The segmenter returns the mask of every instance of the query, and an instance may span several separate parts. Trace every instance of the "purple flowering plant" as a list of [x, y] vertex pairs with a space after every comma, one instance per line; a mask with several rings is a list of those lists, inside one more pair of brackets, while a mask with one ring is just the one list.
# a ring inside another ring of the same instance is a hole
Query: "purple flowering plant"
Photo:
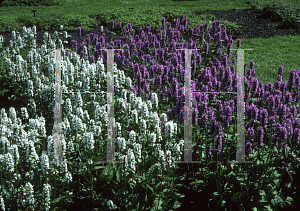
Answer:
[[[288, 179], [295, 173], [295, 157], [299, 150], [300, 124], [299, 115], [300, 73], [295, 70], [291, 71], [288, 83], [282, 81], [281, 75], [284, 67], [279, 66], [277, 84], [264, 84], [255, 77], [254, 61], [244, 65], [245, 93], [245, 137], [246, 159], [254, 160], [255, 164], [241, 167], [227, 162], [235, 159], [236, 152], [237, 110], [237, 72], [237, 64], [233, 62], [236, 52], [227, 53], [233, 47], [232, 35], [227, 35], [226, 28], [221, 27], [221, 21], [213, 21], [211, 28], [208, 22], [193, 28], [189, 26], [189, 18], [182, 15], [171, 23], [164, 17], [161, 21], [161, 29], [155, 32], [150, 26], [138, 29], [130, 23], [126, 24], [123, 31], [123, 37], [109, 40], [109, 31], [97, 36], [91, 32], [79, 42], [72, 40], [72, 48], [65, 53], [69, 58], [73, 50], [80, 56], [69, 60], [77, 63], [76, 68], [69, 67], [65, 70], [70, 72], [70, 79], [64, 76], [64, 82], [71, 81], [68, 89], [89, 88], [97, 90], [106, 87], [104, 71], [98, 71], [102, 68], [100, 60], [106, 65], [108, 57], [105, 48], [120, 48], [124, 47], [124, 51], [115, 51], [114, 58], [116, 65], [115, 91], [117, 96], [124, 96], [123, 100], [116, 99], [115, 119], [116, 125], [115, 134], [119, 141], [124, 137], [124, 143], [135, 142], [133, 153], [128, 148], [128, 166], [137, 172], [130, 171], [131, 178], [142, 182], [130, 187], [136, 192], [146, 182], [141, 173], [145, 167], [144, 163], [133, 161], [139, 157], [138, 148], [142, 151], [142, 158], [149, 164], [154, 164], [155, 156], [155, 148], [161, 160], [167, 161], [167, 155], [178, 140], [184, 140], [185, 100], [186, 94], [185, 89], [185, 52], [176, 50], [186, 48], [198, 50], [192, 50], [191, 67], [192, 109], [191, 109], [193, 152], [193, 160], [202, 162], [194, 165], [197, 171], [192, 168], [187, 170], [192, 181], [190, 184], [196, 191], [207, 188], [210, 181], [217, 184], [209, 194], [210, 205], [216, 204], [214, 194], [229, 203], [238, 203], [234, 191], [241, 193], [239, 197], [249, 203], [252, 199], [244, 192], [252, 192], [260, 196], [259, 190], [264, 190], [270, 199], [277, 198], [268, 191], [271, 185], [274, 189], [280, 185], [276, 178], [285, 171]], [[72, 162], [79, 162], [75, 158], [81, 147], [95, 139], [104, 139], [105, 135], [98, 125], [105, 125], [104, 110], [100, 106], [106, 98], [101, 98], [94, 103], [84, 105], [83, 100], [97, 97], [83, 95], [78, 95], [65, 103], [64, 116], [71, 118], [70, 123], [64, 122], [66, 140], [73, 140], [76, 148], [68, 154]], [[91, 152], [83, 147], [82, 152], [88, 154], [88, 158], [105, 157], [96, 149]], [[157, 145], [149, 152], [144, 151], [150, 139], [158, 142], [161, 146]], [[121, 23], [116, 26], [113, 18], [108, 25], [110, 31], [121, 27]], [[162, 163], [154, 172], [162, 171], [170, 173], [169, 168]], [[88, 106], [92, 106], [92, 120], [80, 108], [88, 111]], [[117, 180], [124, 179], [125, 188], [127, 188], [128, 175], [121, 178], [118, 171]], [[90, 123], [94, 135], [84, 133]], [[77, 28], [77, 35], [81, 36], [84, 29], [82, 25]], [[84, 184], [99, 184], [89, 177]], [[207, 34], [201, 42], [194, 36]], [[124, 186], [113, 184], [116, 192]], [[158, 180], [167, 181], [165, 177], [157, 174]], [[242, 46], [241, 39], [237, 39], [238, 49]], [[88, 164], [91, 175], [95, 166]], [[174, 192], [170, 187], [165, 189], [168, 194]], [[15, 120], [13, 111], [10, 111], [10, 119]], [[258, 177], [262, 182], [254, 187]], [[177, 187], [172, 182], [168, 181], [168, 186]], [[161, 209], [167, 209], [167, 203], [165, 203]], [[107, 168], [106, 171], [111, 173], [115, 171]], [[234, 190], [235, 185], [243, 190]], [[160, 146], [165, 154], [157, 150]], [[125, 207], [125, 200], [119, 205]], [[34, 67], [31, 74], [35, 77]], [[3, 111], [0, 116], [5, 120]], [[87, 48], [87, 57], [83, 50]], [[39, 86], [39, 79], [34, 85]], [[26, 85], [31, 88], [31, 81]], [[33, 122], [28, 127], [35, 127]], [[165, 122], [164, 114], [169, 123]], [[255, 199], [258, 205], [260, 199]], [[71, 105], [76, 103], [76, 108]], [[123, 86], [122, 90], [117, 86]], [[76, 165], [82, 165], [81, 161]], [[280, 159], [275, 158], [282, 155]]]

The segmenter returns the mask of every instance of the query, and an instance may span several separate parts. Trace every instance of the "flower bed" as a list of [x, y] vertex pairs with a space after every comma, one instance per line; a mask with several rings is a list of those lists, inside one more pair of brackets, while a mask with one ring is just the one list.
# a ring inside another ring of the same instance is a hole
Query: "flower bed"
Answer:
[[[24, 28], [21, 36], [13, 32], [10, 47], [1, 52], [5, 62], [5, 67], [2, 71], [2, 79], [7, 81], [6, 88], [13, 89], [19, 86], [20, 92], [16, 98], [20, 100], [20, 109], [11, 108], [7, 111], [2, 108], [0, 129], [1, 147], [0, 161], [2, 205], [11, 210], [21, 209], [52, 210], [64, 209], [101, 210], [114, 207], [119, 210], [140, 210], [145, 209], [171, 210], [187, 209], [191, 202], [201, 202], [204, 209], [216, 210], [223, 209], [236, 209], [291, 208], [299, 191], [299, 158], [300, 124], [299, 115], [300, 81], [300, 72], [291, 69], [289, 83], [282, 82], [282, 65], [278, 70], [278, 77], [276, 83], [263, 84], [255, 78], [254, 60], [250, 62], [250, 68], [245, 63], [245, 100], [246, 158], [255, 161], [253, 165], [228, 163], [231, 159], [235, 161], [236, 149], [235, 136], [237, 128], [236, 121], [236, 97], [232, 94], [222, 95], [221, 92], [236, 92], [237, 79], [236, 68], [236, 54], [230, 52], [234, 41], [231, 35], [227, 35], [226, 27], [221, 28], [220, 21], [216, 20], [211, 23], [199, 24], [194, 28], [188, 27], [188, 19], [183, 15], [168, 24], [165, 18], [162, 19], [162, 30], [153, 33], [150, 26], [135, 32], [130, 23], [122, 28], [123, 36], [117, 40], [109, 40], [106, 33], [96, 35], [91, 33], [80, 43], [73, 42], [69, 51], [64, 51], [63, 42], [65, 38], [45, 33], [42, 46], [37, 46], [34, 37], [36, 28]], [[85, 91], [107, 91], [106, 75], [107, 49], [114, 48], [124, 49], [124, 51], [115, 51], [115, 114], [116, 160], [124, 161], [120, 164], [96, 164], [106, 159], [106, 95], [94, 94], [62, 94], [63, 128], [62, 152], [64, 163], [57, 164], [53, 163], [53, 91], [54, 55], [47, 51], [48, 48], [59, 48], [63, 50], [62, 73], [62, 92], [78, 90]], [[192, 52], [192, 91], [217, 92], [213, 94], [193, 94], [192, 113], [193, 159], [202, 163], [182, 165], [174, 162], [183, 159], [184, 135], [183, 121], [185, 96], [184, 87], [184, 51], [175, 51], [182, 48], [200, 49]], [[237, 48], [241, 47], [241, 40], [237, 39]], [[198, 198], [188, 198], [184, 195], [194, 195]], [[113, 19], [109, 27], [115, 28]], [[233, 57], [230, 65], [229, 56]], [[199, 200], [200, 195], [204, 201]]]

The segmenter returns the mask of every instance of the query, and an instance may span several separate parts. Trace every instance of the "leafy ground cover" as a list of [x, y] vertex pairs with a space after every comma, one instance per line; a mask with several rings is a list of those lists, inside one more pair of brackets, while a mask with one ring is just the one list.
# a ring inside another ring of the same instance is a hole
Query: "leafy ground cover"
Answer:
[[[61, 44], [55, 35], [50, 39], [41, 38], [33, 43], [30, 31], [22, 33], [23, 46], [13, 37], [12, 46], [2, 53], [1, 68], [2, 86], [8, 90], [3, 98], [11, 104], [1, 104], [1, 125], [2, 152], [1, 157], [1, 189], [7, 210], [23, 209], [28, 207], [47, 210], [47, 206], [51, 206], [51, 210], [101, 210], [110, 208], [113, 200], [116, 210], [173, 210], [186, 209], [196, 210], [200, 208], [204, 210], [269, 210], [298, 209], [296, 200], [299, 195], [299, 116], [299, 74], [295, 66], [291, 66], [293, 70], [284, 72], [282, 66], [275, 68], [274, 90], [271, 81], [264, 83], [262, 78], [254, 78], [255, 74], [253, 56], [249, 68], [245, 67], [246, 118], [247, 140], [247, 158], [256, 164], [228, 164], [227, 160], [235, 160], [236, 147], [233, 141], [235, 126], [235, 116], [230, 114], [230, 106], [233, 114], [237, 111], [232, 104], [235, 98], [230, 95], [210, 97], [205, 107], [205, 95], [195, 96], [197, 103], [193, 103], [193, 139], [194, 143], [193, 160], [202, 160], [200, 165], [179, 164], [176, 168], [165, 168], [173, 163], [168, 158], [170, 151], [176, 154], [176, 150], [168, 147], [175, 145], [181, 147], [183, 134], [182, 119], [183, 76], [181, 67], [177, 66], [171, 74], [154, 68], [158, 63], [171, 69], [176, 65], [184, 65], [184, 55], [165, 54], [165, 60], [161, 54], [156, 54], [153, 46], [143, 50], [142, 55], [137, 54], [136, 47], [128, 37], [128, 33], [134, 37], [137, 44], [141, 38], [153, 42], [150, 31], [156, 34], [160, 31], [162, 20], [153, 25], [153, 29], [143, 27], [148, 37], [143, 36], [138, 20], [131, 28], [125, 21], [122, 34], [109, 26], [111, 18], [119, 21], [128, 19], [125, 12], [124, 16], [104, 17], [99, 14], [105, 26], [106, 45], [120, 45], [110, 41], [121, 40], [129, 46], [124, 46], [124, 53], [116, 63], [117, 68], [116, 75], [116, 114], [118, 146], [122, 146], [122, 139], [126, 142], [126, 151], [118, 151], [119, 158], [127, 154], [126, 163], [134, 165], [124, 171], [117, 165], [94, 165], [92, 161], [105, 160], [105, 147], [103, 143], [105, 137], [104, 98], [100, 96], [78, 95], [76, 97], [64, 96], [62, 102], [64, 113], [65, 157], [70, 163], [59, 166], [52, 164], [47, 165], [47, 158], [51, 161], [53, 154], [51, 144], [53, 109], [51, 94], [51, 55], [38, 50], [42, 59], [32, 56], [35, 44], [43, 44], [47, 47]], [[281, 48], [286, 47], [290, 54], [296, 47], [293, 36], [286, 35], [283, 39], [276, 37], [272, 39], [260, 38], [250, 42], [251, 46], [244, 47], [248, 40], [244, 38], [234, 43], [232, 37], [226, 39], [224, 27], [218, 22], [209, 23], [209, 19], [197, 28], [197, 34], [201, 37], [193, 36], [189, 30], [181, 30], [182, 38], [175, 37], [177, 43], [186, 42], [188, 47], [193, 47], [193, 39], [201, 56], [193, 67], [193, 79], [198, 89], [207, 89], [207, 78], [211, 78], [213, 85], [208, 87], [220, 91], [234, 88], [235, 53], [229, 54], [224, 43], [231, 43], [231, 48], [241, 47], [250, 48], [255, 44], [269, 50], [274, 50], [272, 43], [281, 44]], [[107, 56], [94, 54], [97, 42], [88, 44], [95, 37], [87, 29], [80, 36], [73, 32], [79, 43], [85, 41], [82, 47], [72, 45], [68, 54], [64, 59], [65, 73], [63, 77], [63, 90], [94, 89], [105, 91], [105, 68], [100, 61], [102, 57], [104, 65]], [[180, 13], [176, 18], [171, 12], [165, 24], [179, 30], [179, 24], [196, 30], [197, 20], [191, 20], [192, 27], [186, 24]], [[175, 53], [172, 41], [173, 34], [169, 32], [164, 36], [165, 42], [159, 38], [162, 47], [169, 46], [169, 53]], [[13, 48], [31, 65], [35, 64], [37, 68], [27, 67], [23, 62], [23, 68], [12, 68], [13, 63], [21, 66], [20, 57], [15, 56]], [[208, 25], [215, 25], [211, 38], [202, 35]], [[155, 135], [159, 139], [161, 146], [156, 145], [152, 149], [150, 143]], [[218, 23], [223, 32], [219, 39], [213, 36], [218, 29]], [[135, 141], [134, 135], [147, 137], [141, 142]], [[22, 113], [21, 107], [27, 107], [29, 116]], [[216, 121], [203, 121], [213, 114]], [[259, 55], [255, 60], [255, 68], [258, 73], [257, 60], [264, 56]], [[11, 181], [16, 184], [13, 188], [3, 180]], [[155, 154], [159, 155], [161, 163], [154, 161]], [[25, 131], [29, 133], [28, 142], [24, 141]], [[107, 207], [102, 206], [106, 199], [111, 199]], [[95, 76], [92, 72], [94, 60], [96, 65]], [[277, 51], [279, 59], [286, 53]], [[203, 48], [204, 43], [199, 41], [205, 41], [210, 48]], [[149, 61], [146, 55], [152, 55], [153, 61]], [[291, 65], [295, 64], [296, 60], [290, 57]], [[90, 121], [88, 116], [95, 120], [96, 126]], [[225, 71], [227, 67], [232, 71], [232, 75]], [[138, 65], [140, 72], [135, 68], [132, 64]], [[274, 58], [269, 54], [264, 59]], [[22, 202], [22, 191], [26, 198]], [[265, 113], [270, 117], [267, 123]], [[284, 84], [284, 74], [288, 75]], [[273, 103], [271, 95], [276, 96]], [[127, 141], [134, 142], [133, 147]], [[170, 64], [163, 64], [166, 59]], [[265, 70], [265, 77], [270, 74]], [[125, 109], [129, 115], [123, 114]], [[162, 151], [154, 149], [161, 147]], [[211, 70], [211, 77], [207, 68]], [[97, 103], [91, 103], [91, 99]], [[127, 176], [121, 174], [127, 172]], [[160, 118], [159, 122], [156, 113]]]

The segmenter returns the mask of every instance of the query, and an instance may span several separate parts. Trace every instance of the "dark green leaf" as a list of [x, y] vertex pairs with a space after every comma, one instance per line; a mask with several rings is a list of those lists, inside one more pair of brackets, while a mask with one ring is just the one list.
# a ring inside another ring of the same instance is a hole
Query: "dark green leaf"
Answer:
[[287, 172], [289, 175], [291, 182], [293, 182], [293, 177], [287, 170]]

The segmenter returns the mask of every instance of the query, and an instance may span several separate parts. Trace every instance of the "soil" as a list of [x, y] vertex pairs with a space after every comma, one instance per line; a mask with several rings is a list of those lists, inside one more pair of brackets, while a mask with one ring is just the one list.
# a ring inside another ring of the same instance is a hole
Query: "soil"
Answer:
[[[238, 10], [232, 9], [234, 10], [220, 11], [214, 11], [210, 10], [202, 11], [198, 11], [194, 12], [195, 15], [208, 14], [214, 14], [217, 20], [226, 20], [230, 22], [234, 22], [242, 27], [239, 33], [232, 34], [234, 39], [241, 38], [267, 38], [272, 36], [276, 36], [295, 35], [300, 34], [300, 25], [288, 27], [283, 25], [282, 21], [272, 19], [264, 14], [262, 10], [259, 11], [251, 9], [244, 9]], [[103, 26], [104, 31], [102, 32], [100, 31], [100, 27], [96, 28], [92, 28], [89, 32], [83, 31], [81, 38], [77, 36], [77, 31], [66, 31], [74, 37], [71, 37], [81, 44], [80, 39], [84, 39], [88, 34], [93, 33], [100, 35], [106, 31], [107, 27]], [[7, 47], [11, 38], [11, 32], [1, 33], [5, 39], [2, 47]], [[42, 43], [43, 37], [45, 30], [37, 30], [37, 44], [39, 47]], [[27, 27], [29, 27], [28, 23], [24, 21], [20, 21]], [[115, 38], [121, 38], [121, 33], [117, 33]], [[57, 30], [46, 30], [51, 34]], [[89, 16], [97, 19], [100, 20], [98, 16]], [[299, 9], [297, 9], [295, 13], [299, 14]]]

